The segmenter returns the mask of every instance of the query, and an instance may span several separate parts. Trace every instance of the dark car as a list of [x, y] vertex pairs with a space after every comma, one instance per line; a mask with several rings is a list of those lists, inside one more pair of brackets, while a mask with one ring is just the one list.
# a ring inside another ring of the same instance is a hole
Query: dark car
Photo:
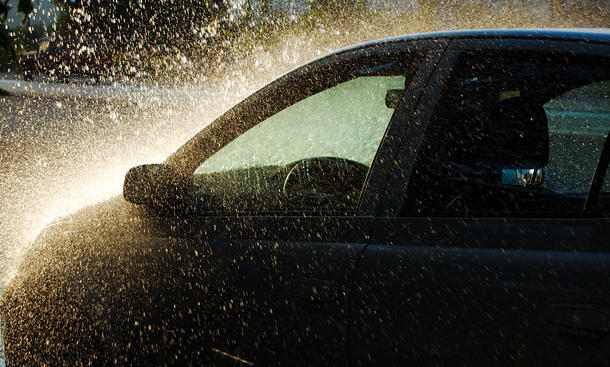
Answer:
[[38, 51], [32, 51], [22, 54], [20, 60], [20, 67], [26, 80], [32, 80], [35, 76], [40, 75], [48, 76], [63, 79], [70, 77], [100, 77], [109, 70], [112, 63], [112, 54], [107, 50], [72, 39], [58, 39], [42, 38], [39, 42]]
[[464, 365], [594, 366], [610, 364], [610, 183], [606, 173], [610, 156], [610, 30], [496, 30], [444, 32], [381, 40], [342, 50], [302, 66], [267, 85], [211, 123], [161, 164], [138, 166], [126, 173], [123, 195], [52, 223], [42, 232], [2, 295], [1, 309], [3, 337], [8, 365], [216, 365]]

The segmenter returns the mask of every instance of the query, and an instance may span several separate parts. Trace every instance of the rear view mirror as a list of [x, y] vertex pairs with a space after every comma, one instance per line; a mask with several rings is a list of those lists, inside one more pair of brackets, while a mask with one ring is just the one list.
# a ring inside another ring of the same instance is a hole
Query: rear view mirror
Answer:
[[149, 164], [134, 167], [129, 170], [125, 177], [123, 189], [123, 195], [126, 200], [132, 203], [157, 208], [175, 208], [183, 205], [192, 183], [187, 177], [176, 171], [173, 167], [163, 164]]
[[[471, 133], [474, 138], [469, 141], [471, 153], [471, 158], [477, 162], [484, 161], [489, 162], [503, 169], [510, 168], [521, 179], [527, 175], [530, 168], [536, 169], [547, 166], [549, 161], [549, 138], [547, 117], [544, 109], [541, 104], [520, 97], [501, 101], [490, 114], [481, 120], [485, 122], [483, 127]], [[535, 172], [534, 177], [542, 177], [542, 172]], [[522, 167], [528, 169], [522, 171]]]
[[391, 89], [386, 92], [385, 103], [386, 107], [390, 109], [395, 109], [399, 106], [400, 100], [405, 91], [404, 89]]

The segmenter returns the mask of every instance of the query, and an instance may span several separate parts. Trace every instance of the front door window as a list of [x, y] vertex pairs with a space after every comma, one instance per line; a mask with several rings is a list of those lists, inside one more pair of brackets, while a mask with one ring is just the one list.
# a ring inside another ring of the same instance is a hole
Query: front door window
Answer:
[[368, 171], [394, 112], [397, 97], [405, 90], [405, 74], [392, 75], [371, 75], [361, 76], [345, 81], [302, 100], [265, 119], [229, 143], [201, 164], [194, 172], [194, 181], [200, 193], [215, 199], [218, 207], [230, 211], [268, 212], [279, 211], [351, 211], [356, 209]]

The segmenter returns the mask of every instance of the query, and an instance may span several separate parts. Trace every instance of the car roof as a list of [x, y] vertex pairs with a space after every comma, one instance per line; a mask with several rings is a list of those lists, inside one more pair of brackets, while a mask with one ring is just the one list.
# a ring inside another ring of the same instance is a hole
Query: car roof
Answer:
[[413, 40], [432, 39], [448, 39], [471, 38], [501, 39], [505, 38], [561, 40], [600, 43], [610, 43], [610, 28], [541, 28], [539, 29], [489, 29], [467, 30], [453, 30], [414, 34], [380, 39], [359, 44], [338, 50], [334, 53], [339, 53], [359, 48], [382, 43], [389, 43]]
[[290, 74], [304, 66], [333, 56], [356, 50], [378, 45], [397, 43], [408, 41], [426, 40], [457, 39], [463, 39], [467, 38], [476, 39], [520, 39], [564, 41], [585, 42], [606, 44], [610, 44], [610, 28], [534, 28], [530, 29], [485, 29], [453, 30], [410, 34], [373, 40], [362, 43], [352, 45], [329, 52], [329, 53], [313, 59], [289, 71], [277, 78], [279, 79], [286, 75]]
[[463, 39], [467, 38], [476, 39], [521, 39], [567, 41], [599, 43], [606, 44], [610, 44], [610, 28], [533, 28], [531, 29], [498, 29], [454, 30], [409, 34], [400, 36], [378, 39], [341, 48], [328, 53], [313, 59], [285, 73], [274, 80], [278, 80], [306, 66], [333, 56], [373, 46], [403, 42], [407, 41], [453, 39]]

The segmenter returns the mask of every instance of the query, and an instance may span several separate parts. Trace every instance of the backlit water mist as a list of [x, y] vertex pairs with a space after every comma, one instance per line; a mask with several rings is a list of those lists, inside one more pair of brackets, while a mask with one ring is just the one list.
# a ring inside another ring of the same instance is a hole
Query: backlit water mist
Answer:
[[[192, 70], [188, 72], [189, 78], [178, 78], [186, 85], [159, 93], [142, 92], [136, 95], [117, 98], [101, 97], [83, 97], [84, 92], [99, 87], [91, 86], [62, 95], [40, 92], [0, 97], [0, 249], [3, 283], [13, 274], [25, 245], [34, 238], [43, 226], [54, 218], [120, 193], [125, 172], [134, 165], [161, 161], [219, 114], [270, 80], [304, 62], [344, 46], [381, 37], [451, 28], [566, 26], [575, 25], [594, 26], [608, 18], [608, 9], [601, 9], [593, 20], [573, 15], [552, 21], [548, 4], [514, 7], [477, 7], [480, 2], [464, 1], [463, 7], [455, 2], [447, 11], [451, 16], [443, 17], [438, 8], [433, 16], [417, 13], [418, 7], [398, 11], [396, 7], [370, 6], [364, 18], [338, 19], [310, 14], [306, 20], [292, 28], [284, 25], [275, 36], [264, 35], [241, 41], [233, 54], [223, 60], [216, 76], [197, 75]], [[186, 68], [198, 62], [181, 56], [179, 64]], [[181, 70], [172, 70], [173, 75], [181, 75]]]
[[1, 102], [9, 111], [1, 117], [0, 154], [2, 161], [0, 176], [1, 208], [0, 236], [5, 276], [14, 269], [15, 261], [23, 245], [35, 237], [44, 224], [53, 218], [119, 193], [122, 185], [122, 178], [129, 167], [144, 162], [159, 162], [197, 130], [206, 119], [206, 105], [187, 100], [179, 101], [166, 100], [153, 103], [126, 100], [114, 101], [91, 99], [27, 96], [4, 97]]
[[[257, 50], [256, 57], [240, 61], [240, 67], [220, 78], [195, 86], [191, 85], [178, 88], [131, 88], [129, 92], [122, 92], [125, 88], [116, 88], [116, 98], [107, 98], [113, 88], [93, 86], [58, 88], [52, 85], [32, 83], [34, 92], [17, 93], [0, 99], [3, 112], [0, 116], [0, 249], [2, 268], [2, 284], [14, 274], [21, 254], [44, 226], [53, 219], [121, 193], [125, 172], [136, 164], [160, 162], [219, 114], [276, 76], [323, 52], [318, 50], [301, 51], [303, 41], [294, 41], [272, 52]], [[22, 87], [30, 84], [22, 82]]]
[[[214, 61], [207, 49], [207, 61], [203, 62], [195, 56], [206, 40], [200, 39], [187, 50], [176, 50], [155, 60], [166, 73], [157, 80], [149, 74], [135, 88], [129, 83], [147, 73], [129, 65], [130, 81], [111, 85], [70, 86], [62, 88], [42, 83], [21, 83], [19, 91], [10, 91], [13, 95], [0, 97], [0, 289], [16, 272], [21, 256], [46, 224], [71, 212], [121, 193], [124, 176], [129, 168], [138, 164], [161, 162], [190, 137], [224, 111], [274, 78], [309, 60], [348, 45], [384, 37], [454, 28], [512, 28], [519, 27], [608, 26], [610, 10], [606, 1], [568, 2], [575, 4], [601, 4], [582, 13], [556, 8], [554, 4], [567, 2], [548, 0], [526, 2], [514, 0], [491, 1], [457, 0], [436, 1], [440, 4], [430, 15], [422, 11], [433, 1], [365, 1], [367, 7], [342, 13], [341, 8], [329, 14], [312, 11], [305, 16], [289, 15], [281, 24], [270, 22], [257, 33], [256, 27], [236, 37], [217, 43], [224, 46], [223, 56]], [[129, 56], [139, 60], [140, 54], [132, 50]], [[217, 63], [206, 69], [206, 63]]]

